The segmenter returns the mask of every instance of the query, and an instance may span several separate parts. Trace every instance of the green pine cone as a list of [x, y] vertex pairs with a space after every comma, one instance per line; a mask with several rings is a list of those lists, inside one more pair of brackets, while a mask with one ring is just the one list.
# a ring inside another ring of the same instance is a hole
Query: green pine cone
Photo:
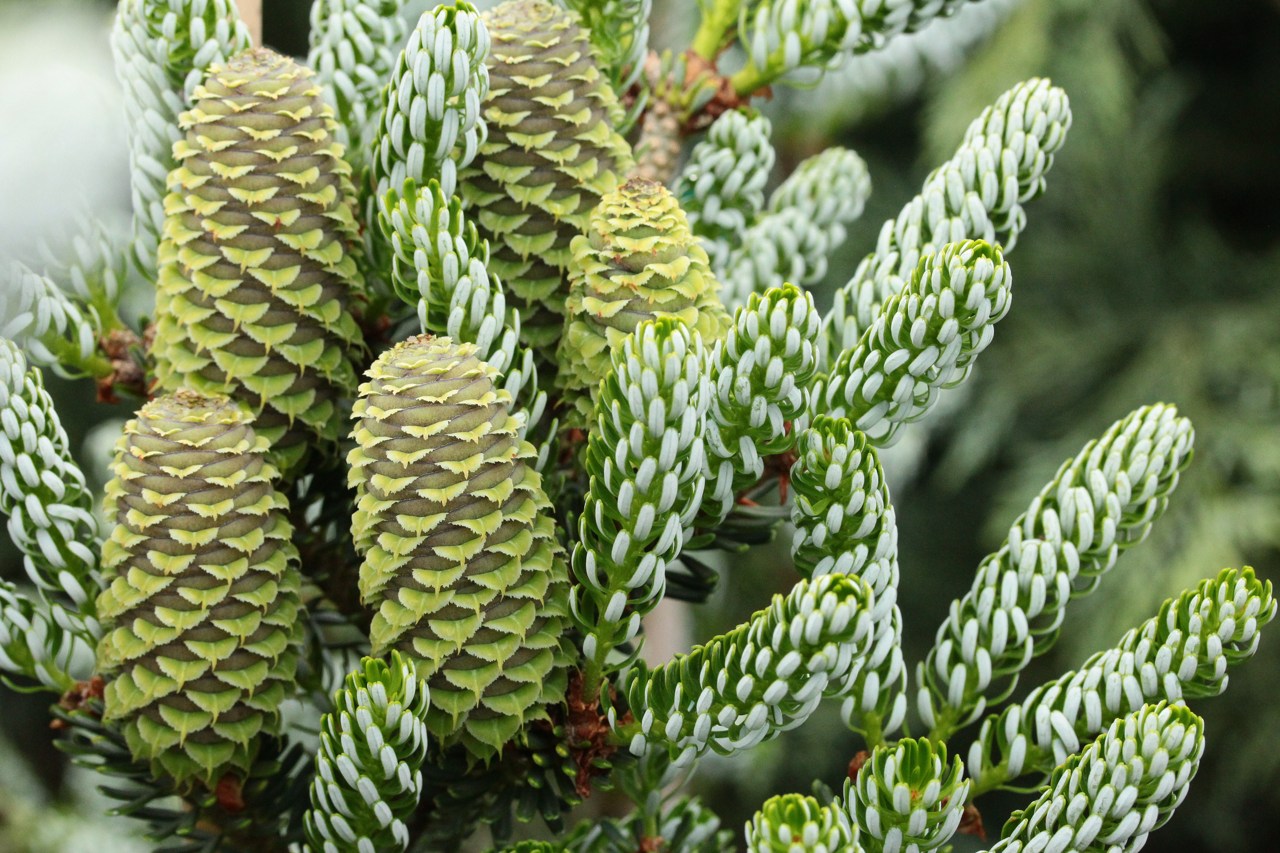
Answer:
[[537, 452], [517, 435], [522, 419], [512, 415], [510, 394], [495, 387], [496, 370], [479, 359], [475, 346], [424, 335], [404, 341], [377, 359], [355, 405], [357, 447], [349, 454], [350, 480], [358, 494], [352, 534], [364, 560], [360, 573], [361, 599], [376, 610], [371, 628], [373, 655], [395, 648], [419, 661], [418, 670], [431, 689], [428, 729], [445, 746], [460, 740], [477, 758], [491, 759], [528, 721], [545, 716], [543, 707], [564, 698], [565, 674], [561, 639], [566, 620], [568, 572], [556, 542], [550, 505], [533, 464]]
[[489, 58], [490, 90], [482, 110], [489, 134], [477, 157], [459, 176], [459, 191], [475, 213], [481, 234], [494, 247], [489, 269], [508, 285], [522, 308], [522, 336], [529, 345], [549, 356], [562, 330], [571, 239], [586, 228], [591, 211], [604, 194], [614, 189], [632, 164], [629, 146], [615, 129], [624, 118], [607, 76], [599, 69], [597, 53], [577, 14], [542, 0], [511, 0], [482, 15], [492, 40]]
[[357, 379], [351, 357], [362, 349], [360, 328], [348, 309], [363, 285], [351, 250], [357, 240], [350, 169], [335, 138], [336, 122], [311, 71], [269, 50], [255, 48], [214, 69], [194, 94], [194, 106], [180, 118], [187, 137], [175, 144], [176, 168], [170, 173], [164, 237], [160, 247], [155, 356], [157, 385], [168, 392], [185, 387], [207, 394], [229, 394], [256, 413], [255, 429], [271, 443], [274, 462], [284, 471], [294, 468], [314, 439], [336, 440], [340, 433], [339, 398], [353, 395]]
[[278, 471], [267, 460], [268, 440], [255, 433], [249, 413], [229, 399], [181, 391], [147, 403], [125, 428], [107, 486], [105, 510], [116, 526], [103, 548], [104, 589], [96, 603], [105, 632], [97, 647], [98, 669], [106, 678], [104, 721], [118, 723], [134, 756], [184, 783], [194, 779], [210, 784], [232, 769], [246, 774], [256, 755], [258, 735], [276, 730], [280, 705], [293, 683], [301, 630], [298, 574], [285, 497], [272, 487]]
[[592, 213], [586, 231], [571, 241], [573, 259], [569, 273], [570, 291], [566, 305], [568, 313], [557, 356], [561, 384], [569, 393], [584, 392], [575, 398], [582, 416], [590, 418], [596, 389], [609, 370], [611, 354], [645, 320], [672, 316], [698, 332], [709, 343], [723, 336], [731, 322], [718, 296], [719, 286], [709, 268], [708, 256], [692, 233], [686, 217], [673, 194], [657, 182], [635, 178], [604, 196]]

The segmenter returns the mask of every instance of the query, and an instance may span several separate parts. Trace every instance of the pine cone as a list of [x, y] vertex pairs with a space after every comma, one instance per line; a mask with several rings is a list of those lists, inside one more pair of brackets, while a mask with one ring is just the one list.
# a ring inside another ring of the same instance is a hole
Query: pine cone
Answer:
[[707, 255], [691, 232], [687, 219], [672, 193], [658, 183], [634, 178], [603, 197], [591, 215], [585, 234], [573, 238], [568, 315], [558, 354], [561, 384], [568, 392], [588, 392], [576, 398], [581, 415], [589, 418], [597, 387], [609, 370], [611, 352], [645, 320], [672, 316], [699, 332], [709, 344], [728, 330], [729, 318], [718, 298], [718, 284], [709, 268]]
[[493, 41], [489, 57], [490, 91], [483, 110], [489, 134], [476, 159], [459, 177], [459, 191], [475, 212], [481, 233], [494, 247], [489, 266], [523, 303], [522, 334], [528, 344], [548, 355], [560, 335], [566, 294], [565, 273], [571, 259], [570, 240], [586, 227], [591, 210], [632, 166], [629, 145], [614, 129], [622, 120], [622, 111], [578, 15], [543, 0], [510, 0], [482, 16]]
[[214, 69], [194, 94], [195, 105], [180, 118], [187, 137], [174, 145], [178, 165], [170, 174], [164, 239], [160, 248], [155, 353], [157, 386], [169, 391], [185, 388], [234, 396], [257, 414], [255, 428], [271, 444], [274, 461], [286, 471], [296, 465], [315, 436], [336, 441], [342, 424], [337, 411], [339, 397], [353, 394], [357, 379], [351, 356], [362, 348], [360, 331], [348, 308], [363, 284], [350, 251], [357, 241], [350, 170], [334, 137], [333, 111], [321, 98], [321, 88], [309, 70], [269, 50], [255, 48]]
[[266, 460], [267, 440], [254, 432], [250, 416], [230, 399], [181, 391], [146, 404], [124, 430], [107, 488], [106, 512], [116, 525], [103, 550], [104, 590], [97, 600], [98, 612], [106, 630], [97, 648], [99, 672], [111, 679], [106, 687], [104, 720], [119, 722], [134, 757], [170, 774], [181, 783], [197, 778], [209, 785], [231, 768], [247, 773], [257, 751], [257, 735], [277, 728], [278, 708], [294, 678], [300, 627], [299, 581], [285, 497], [273, 490], [277, 470]]
[[460, 741], [478, 758], [491, 758], [530, 720], [544, 717], [543, 706], [562, 700], [565, 684], [561, 638], [566, 619], [567, 569], [554, 538], [554, 523], [539, 474], [531, 467], [536, 451], [517, 436], [520, 420], [510, 414], [510, 395], [494, 387], [495, 371], [477, 357], [475, 346], [423, 335], [399, 344], [373, 364], [355, 407], [357, 446], [348, 457], [358, 501], [352, 529], [357, 548], [364, 556], [359, 580], [363, 602], [376, 609], [371, 628], [373, 655], [395, 648], [420, 661], [418, 671], [430, 686], [429, 731], [445, 745]]

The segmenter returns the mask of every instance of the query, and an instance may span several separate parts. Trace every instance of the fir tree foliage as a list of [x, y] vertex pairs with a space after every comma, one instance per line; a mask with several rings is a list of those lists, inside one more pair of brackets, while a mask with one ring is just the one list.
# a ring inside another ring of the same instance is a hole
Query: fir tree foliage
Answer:
[[796, 440], [796, 423], [808, 415], [810, 400], [806, 389], [818, 363], [813, 342], [821, 322], [811, 295], [789, 284], [752, 297], [736, 311], [729, 332], [713, 346], [708, 357], [708, 372], [715, 380], [707, 420], [708, 490], [699, 527], [714, 528], [728, 515], [738, 492], [762, 478], [766, 458], [790, 452]]
[[799, 582], [787, 596], [776, 595], [770, 607], [754, 614], [747, 622], [655, 670], [639, 664], [624, 675], [625, 695], [635, 721], [623, 724], [612, 710], [609, 716], [633, 755], [641, 756], [653, 750], [665, 751], [674, 767], [682, 767], [709, 750], [725, 755], [754, 746], [804, 722], [824, 697], [847, 695], [855, 662], [865, 654], [873, 634], [870, 589], [864, 582], [840, 574]]
[[82, 640], [92, 643], [100, 633], [94, 602], [99, 585], [98, 556], [101, 543], [91, 497], [83, 472], [72, 457], [67, 436], [37, 368], [28, 369], [22, 351], [11, 341], [0, 339], [0, 511], [7, 515], [9, 537], [22, 554], [27, 575], [49, 605], [51, 616]]
[[533, 353], [519, 344], [519, 314], [508, 306], [503, 282], [488, 271], [489, 243], [479, 237], [473, 221], [464, 214], [460, 197], [446, 198], [439, 183], [432, 179], [424, 189], [406, 181], [400, 193], [390, 192], [384, 198], [380, 219], [392, 247], [392, 287], [403, 300], [416, 305], [421, 332], [475, 345], [482, 358], [502, 376], [502, 387], [528, 416], [520, 432], [522, 436], [539, 422], [546, 396], [538, 387]]
[[304, 817], [311, 850], [333, 853], [344, 850], [373, 851], [405, 850], [411, 838], [406, 822], [417, 807], [423, 788], [421, 766], [426, 757], [428, 741], [426, 724], [429, 690], [411, 663], [393, 651], [388, 662], [365, 657], [360, 669], [348, 675], [345, 686], [334, 695], [334, 710], [322, 719], [321, 742], [311, 794], [311, 808]]
[[688, 216], [690, 227], [700, 239], [714, 269], [720, 274], [730, 250], [742, 244], [745, 231], [758, 217], [765, 205], [765, 191], [776, 157], [770, 138], [772, 129], [769, 119], [761, 114], [737, 109], [726, 112], [713, 123], [704, 138], [691, 149], [688, 161], [678, 180], [675, 191]]
[[963, 766], [958, 755], [948, 761], [945, 747], [935, 744], [926, 738], [901, 740], [894, 746], [880, 746], [873, 750], [854, 778], [846, 785], [845, 800], [853, 824], [862, 828], [859, 841], [867, 851], [914, 853], [937, 849], [945, 845], [959, 827], [970, 784], [964, 777]]
[[899, 573], [896, 517], [880, 462], [866, 435], [856, 430], [847, 420], [819, 416], [800, 438], [796, 461], [789, 476], [796, 495], [790, 516], [796, 532], [792, 544], [793, 563], [800, 574], [813, 578], [833, 574], [857, 576], [870, 585], [874, 598], [875, 639], [867, 657], [856, 664], [855, 683], [843, 710], [852, 728], [860, 730], [873, 745], [900, 726], [906, 713], [906, 670], [901, 648], [902, 616], [896, 601]]
[[668, 566], [680, 553], [686, 536], [701, 503], [705, 487], [704, 432], [710, 392], [703, 366], [702, 340], [676, 319], [665, 318], [643, 322], [613, 353], [610, 371], [601, 383], [594, 427], [587, 441], [584, 464], [590, 479], [570, 563], [575, 583], [570, 592], [571, 614], [583, 634], [582, 646], [593, 691], [604, 668], [619, 665], [608, 660], [611, 651], [639, 636], [641, 618], [663, 598]]
[[108, 369], [105, 360], [97, 351], [100, 320], [95, 314], [62, 291], [50, 278], [35, 272], [19, 261], [9, 260], [0, 267], [0, 337], [8, 339], [24, 349], [33, 364], [50, 369], [61, 375], [103, 375]]
[[982, 241], [945, 244], [936, 254], [923, 254], [908, 284], [888, 299], [856, 346], [841, 353], [829, 370], [819, 395], [820, 403], [831, 415], [846, 416], [879, 447], [891, 446], [896, 440], [902, 425], [920, 419], [935, 402], [940, 391], [961, 384], [968, 376], [975, 358], [992, 342], [995, 324], [1005, 316], [1011, 304], [1011, 273], [1000, 249]]
[[1114, 648], [1095, 654], [1081, 667], [1033, 690], [1025, 700], [985, 719], [967, 760], [978, 789], [990, 789], [1029, 773], [1045, 773], [1081, 749], [1085, 741], [1105, 730], [1112, 722], [1147, 705], [1216, 696], [1227, 688], [1228, 669], [1255, 653], [1262, 628], [1273, 619], [1277, 610], [1270, 583], [1258, 579], [1250, 568], [1227, 570], [1164, 604], [1157, 615], [1125, 635]]
[[[190, 849], [459, 850], [487, 823], [495, 846], [511, 845], [516, 822], [543, 821], [555, 840], [516, 840], [508, 851], [724, 851], [738, 843], [713, 811], [675, 785], [708, 754], [737, 755], [804, 723], [830, 698], [868, 749], [842, 793], [771, 795], [744, 829], [747, 850], [942, 850], [979, 794], [1032, 777], [1049, 783], [1006, 827], [996, 850], [1136, 849], [1182, 800], [1202, 750], [1201, 721], [1180, 703], [1220, 693], [1276, 612], [1271, 586], [1248, 569], [1229, 569], [1173, 600], [1117, 644], [1003, 709], [1027, 663], [1056, 641], [1068, 600], [1089, 593], [1161, 515], [1191, 455], [1192, 427], [1171, 405], [1143, 406], [1088, 444], [1042, 489], [946, 616], [924, 661], [905, 665], [897, 516], [878, 454], [966, 376], [1010, 306], [1010, 252], [1072, 120], [1065, 93], [1039, 78], [1016, 85], [975, 120], [957, 151], [889, 223], [824, 317], [805, 288], [822, 277], [871, 190], [865, 162], [837, 147], [804, 159], [773, 191], [771, 127], [750, 102], [773, 84], [804, 81], [961, 7], [961, 0], [705, 0], [689, 51], [648, 52], [650, 0], [508, 0], [480, 13], [465, 1], [431, 7], [406, 37], [401, 0], [316, 0], [309, 68], [249, 44], [230, 0], [122, 0], [112, 38], [130, 120], [134, 229], [131, 275], [114, 240], [90, 224], [38, 269], [4, 266], [0, 339], [0, 506], [31, 583], [0, 579], [0, 672], [17, 685], [62, 693], [54, 714], [72, 759], [101, 773], [120, 812], [145, 821], [156, 840]], [[641, 661], [646, 617], [665, 597], [703, 598], [721, 576], [705, 553], [765, 543], [790, 518], [792, 584], [746, 621], [661, 664]], [[39, 370], [96, 378], [102, 391], [125, 390], [120, 365], [140, 374], [128, 390], [155, 394], [123, 428], [105, 491], [109, 536], [100, 541], [87, 487]], [[567, 809], [612, 784], [637, 808], [562, 832]], [[122, 288], [157, 283], [153, 331], [118, 311]], [[948, 740], [968, 724], [980, 724], [965, 767]], [[911, 695], [929, 737], [900, 739]], [[623, 136], [636, 120], [639, 163]], [[677, 175], [683, 146], [707, 128]]]
[[1067, 95], [1044, 79], [1033, 79], [1012, 87], [970, 125], [955, 155], [926, 178], [921, 193], [908, 202], [896, 218], [883, 224], [875, 249], [862, 260], [852, 278], [837, 291], [834, 304], [823, 325], [831, 364], [842, 351], [852, 348], [880, 312], [880, 306], [903, 289], [922, 257], [950, 242], [984, 240], [1010, 252], [1026, 222], [1025, 204], [1044, 191], [1054, 154], [1062, 147], [1072, 120]]
[[746, 849], [751, 853], [790, 853], [796, 849], [816, 853], [856, 852], [862, 849], [856, 840], [857, 832], [848, 817], [838, 804], [821, 805], [812, 797], [795, 794], [788, 794], [769, 798], [746, 826]]
[[1015, 813], [1003, 830], [1001, 840], [989, 853], [1019, 853], [1036, 850], [1141, 850], [1150, 832], [1164, 824], [1186, 795], [1204, 749], [1203, 721], [1184, 706], [1162, 704], [1144, 707], [1116, 721], [1098, 739], [1055, 769], [1043, 794], [1026, 809]]
[[1095, 589], [1101, 577], [1115, 565], [1121, 551], [1145, 539], [1190, 459], [1194, 435], [1191, 424], [1171, 406], [1158, 405], [1139, 409], [1117, 423], [1071, 458], [1011, 527], [1006, 542], [980, 565], [972, 589], [953, 605], [919, 671], [918, 711], [935, 734], [944, 737], [959, 727], [979, 719], [987, 706], [1008, 696], [1016, 686], [1018, 674], [1034, 656], [1044, 653], [1057, 638], [1068, 601]]
[[462, 2], [424, 11], [390, 72], [390, 85], [385, 90], [373, 157], [372, 173], [378, 199], [388, 191], [399, 192], [406, 180], [422, 185], [437, 179], [446, 198], [458, 191], [458, 173], [475, 158], [487, 132], [480, 108], [489, 93], [489, 77], [485, 63], [489, 54], [489, 34], [472, 5]]
[[365, 174], [372, 159], [369, 152], [380, 115], [380, 96], [406, 37], [406, 27], [401, 12], [406, 0], [317, 0], [311, 6], [308, 63], [324, 87], [326, 101], [333, 106], [338, 122], [336, 137], [345, 145], [346, 157], [357, 175]]
[[827, 274], [827, 259], [845, 240], [846, 226], [860, 216], [872, 188], [865, 163], [855, 152], [837, 147], [828, 149], [801, 162], [771, 196], [767, 208], [734, 244], [719, 272], [724, 277], [728, 303], [736, 305], [745, 300], [749, 294], [786, 282], [809, 286], [818, 282]]

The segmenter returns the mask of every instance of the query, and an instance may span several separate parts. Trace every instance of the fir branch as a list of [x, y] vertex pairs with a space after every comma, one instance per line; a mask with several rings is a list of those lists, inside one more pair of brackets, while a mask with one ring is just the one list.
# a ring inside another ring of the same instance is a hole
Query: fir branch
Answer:
[[324, 87], [326, 99], [335, 109], [339, 125], [336, 137], [345, 145], [345, 157], [352, 167], [356, 185], [362, 187], [371, 158], [370, 148], [376, 132], [382, 105], [380, 97], [405, 41], [406, 28], [401, 11], [407, 0], [317, 0], [311, 6], [308, 63]]
[[99, 338], [125, 325], [119, 316], [120, 303], [126, 286], [138, 280], [130, 278], [130, 257], [126, 248], [130, 236], [114, 222], [107, 224], [84, 211], [76, 215], [66, 238], [40, 246], [45, 275], [78, 302], [89, 307], [87, 313], [98, 321], [95, 328]]
[[891, 851], [926, 851], [940, 848], [949, 841], [960, 825], [970, 784], [964, 777], [963, 767], [958, 754], [948, 763], [946, 747], [923, 738], [903, 740], [892, 746], [877, 746], [853, 779], [846, 783], [845, 804], [854, 825], [859, 828], [859, 840], [869, 853], [887, 853]]
[[787, 794], [768, 798], [745, 827], [746, 848], [749, 853], [859, 853], [864, 849], [858, 842], [858, 832], [838, 803], [823, 806], [813, 797], [796, 794]]
[[668, 564], [680, 554], [687, 532], [701, 504], [705, 486], [703, 434], [710, 397], [701, 339], [676, 319], [664, 318], [643, 323], [613, 352], [611, 369], [600, 386], [595, 425], [588, 440], [583, 464], [590, 479], [570, 563], [575, 581], [570, 598], [572, 616], [583, 633], [583, 652], [587, 662], [585, 695], [595, 697], [604, 671], [618, 666], [606, 660], [611, 650], [638, 637], [641, 617], [663, 598]]
[[310, 850], [334, 853], [344, 850], [386, 851], [407, 849], [410, 839], [407, 822], [417, 807], [423, 790], [421, 766], [427, 754], [427, 709], [430, 697], [426, 682], [419, 679], [411, 662], [392, 651], [389, 663], [366, 657], [359, 668], [348, 676], [344, 688], [334, 695], [334, 710], [322, 717], [319, 749], [311, 792], [311, 806], [304, 818]]
[[633, 853], [661, 843], [667, 849], [684, 853], [719, 853], [734, 848], [732, 834], [721, 826], [721, 819], [696, 797], [678, 797], [665, 806], [657, 805], [652, 820], [646, 820], [648, 809], [638, 809], [626, 818], [588, 819], [579, 824], [566, 839], [565, 849], [574, 853]]
[[12, 584], [0, 578], [0, 672], [33, 680], [43, 687], [61, 695], [75, 686], [75, 678], [70, 674], [77, 656], [90, 650], [75, 635], [63, 629], [49, 614], [49, 608], [28, 598]]
[[940, 391], [961, 384], [968, 376], [978, 355], [992, 342], [995, 324], [1005, 316], [1011, 304], [1012, 275], [1000, 249], [981, 240], [946, 244], [935, 254], [931, 251], [923, 254], [908, 284], [884, 303], [879, 313], [856, 346], [839, 354], [814, 397], [831, 415], [846, 416], [878, 446], [889, 447], [899, 438], [902, 425], [922, 418], [936, 401]]
[[741, 244], [747, 228], [757, 219], [765, 204], [765, 190], [776, 156], [770, 141], [771, 123], [764, 115], [744, 109], [727, 111], [712, 123], [705, 137], [693, 147], [674, 190], [688, 216], [690, 227], [707, 252], [713, 271], [719, 276], [733, 247]]
[[37, 274], [20, 262], [12, 260], [0, 266], [0, 338], [8, 338], [27, 351], [34, 364], [51, 369], [60, 375], [102, 377], [111, 374], [111, 365], [108, 359], [97, 351], [102, 325], [97, 313], [66, 294], [49, 278]]
[[790, 284], [751, 296], [735, 313], [733, 326], [722, 340], [716, 342], [709, 355], [707, 372], [716, 379], [707, 424], [708, 492], [698, 526], [713, 531], [731, 511], [738, 492], [760, 480], [764, 474], [765, 458], [788, 452], [795, 443], [794, 421], [805, 416], [809, 403], [806, 390], [816, 365], [815, 340], [820, 322], [811, 296]]
[[1068, 600], [1091, 592], [1124, 550], [1143, 540], [1164, 509], [1182, 471], [1190, 460], [1194, 434], [1190, 423], [1171, 406], [1160, 404], [1136, 410], [1068, 460], [1012, 526], [1004, 545], [980, 564], [972, 589], [952, 604], [947, 618], [938, 629], [935, 645], [917, 671], [919, 710], [935, 741], [945, 739], [953, 730], [978, 719], [986, 708], [1010, 695], [1025, 664], [1051, 647], [1058, 635]]
[[723, 274], [727, 304], [739, 304], [749, 294], [785, 282], [808, 285], [818, 282], [827, 274], [827, 258], [846, 240], [846, 225], [860, 217], [871, 188], [870, 178], [864, 161], [854, 152], [839, 148], [831, 148], [802, 162], [773, 194], [767, 211], [743, 233], [725, 260]]
[[28, 369], [21, 351], [11, 342], [0, 338], [0, 513], [7, 515], [9, 536], [22, 553], [27, 574], [49, 604], [50, 614], [59, 626], [92, 646], [102, 631], [97, 619], [95, 599], [101, 586], [98, 562], [101, 540], [84, 474], [72, 457], [65, 432], [38, 369]]
[[539, 389], [532, 351], [519, 345], [520, 313], [508, 307], [502, 281], [488, 271], [489, 243], [478, 235], [475, 225], [463, 212], [461, 200], [456, 196], [446, 198], [438, 181], [432, 179], [423, 189], [408, 180], [400, 191], [386, 193], [378, 215], [383, 232], [389, 236], [393, 254], [391, 282], [396, 293], [409, 304], [416, 303], [421, 332], [447, 337], [456, 342], [475, 344], [479, 356], [502, 375], [502, 387], [510, 393], [516, 408], [527, 415], [518, 435], [523, 437], [540, 422], [547, 395]]
[[923, 255], [937, 251], [944, 243], [978, 239], [1000, 244], [1005, 252], [1011, 251], [1027, 219], [1023, 206], [1044, 191], [1046, 176], [1071, 124], [1071, 115], [1066, 93], [1042, 79], [1032, 79], [1011, 88], [969, 126], [961, 146], [950, 160], [926, 177], [921, 193], [908, 202], [896, 218], [883, 224], [875, 250], [865, 257], [848, 283], [838, 290], [832, 309], [824, 321], [827, 363], [855, 345], [880, 312], [880, 306], [902, 289]]
[[1028, 808], [1013, 814], [1004, 828], [1001, 840], [989, 853], [1018, 853], [1054, 850], [1140, 850], [1150, 832], [1166, 823], [1185, 796], [1204, 750], [1203, 721], [1184, 706], [1160, 705], [1143, 707], [1114, 722], [1102, 736], [1054, 771], [1042, 795]]
[[166, 180], [175, 163], [171, 147], [183, 137], [177, 120], [209, 68], [252, 46], [249, 31], [241, 21], [234, 0], [121, 0], [111, 38], [117, 78], [124, 92], [126, 126], [129, 136], [134, 236], [133, 256], [143, 280], [156, 281], [157, 250], [165, 221], [163, 199], [167, 193]]
[[389, 191], [399, 191], [408, 179], [423, 187], [432, 179], [438, 180], [445, 198], [453, 197], [457, 189], [457, 173], [473, 161], [488, 132], [480, 110], [489, 92], [489, 74], [485, 63], [490, 51], [489, 33], [471, 3], [461, 2], [424, 12], [398, 59], [383, 97], [381, 117], [377, 127], [371, 174], [379, 201]]
[[642, 662], [623, 676], [623, 690], [633, 721], [624, 723], [611, 708], [609, 721], [634, 756], [643, 756], [655, 750], [667, 753], [674, 767], [683, 767], [708, 750], [727, 755], [756, 745], [805, 722], [824, 696], [846, 695], [857, 661], [867, 654], [873, 636], [871, 591], [865, 582], [848, 576], [828, 575], [811, 580], [801, 580], [787, 596], [776, 595], [770, 607], [754, 614], [749, 621], [651, 672]]
[[1124, 636], [1115, 647], [1095, 655], [1081, 667], [1035, 689], [1024, 701], [984, 720], [978, 738], [970, 748], [968, 765], [975, 782], [974, 795], [999, 787], [1024, 774], [1048, 772], [1117, 719], [1141, 709], [1144, 704], [1216, 696], [1227, 688], [1229, 669], [1254, 655], [1262, 628], [1274, 618], [1277, 609], [1270, 582], [1258, 579], [1250, 568], [1239, 570], [1228, 569], [1163, 604], [1158, 614]]
[[796, 497], [790, 515], [797, 532], [791, 549], [796, 570], [806, 578], [838, 573], [859, 577], [870, 585], [874, 599], [872, 614], [876, 634], [867, 657], [856, 665], [853, 687], [843, 709], [850, 726], [863, 734], [873, 747], [901, 725], [906, 709], [906, 670], [901, 648], [902, 616], [896, 600], [899, 577], [896, 517], [879, 459], [863, 433], [856, 431], [847, 420], [820, 417], [800, 436], [798, 456], [790, 475]]
[[857, 0], [754, 0], [743, 4], [740, 27], [742, 45], [748, 56], [748, 64], [730, 78], [731, 88], [740, 95], [750, 95], [786, 76], [802, 70], [819, 73], [837, 62], [859, 44], [862, 28], [862, 11]]

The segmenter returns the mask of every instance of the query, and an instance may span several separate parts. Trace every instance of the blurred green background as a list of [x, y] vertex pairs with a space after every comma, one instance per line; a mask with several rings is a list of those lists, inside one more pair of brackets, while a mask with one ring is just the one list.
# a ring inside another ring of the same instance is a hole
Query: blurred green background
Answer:
[[[1174, 0], [988, 0], [897, 49], [895, 65], [874, 57], [858, 60], [813, 91], [779, 88], [764, 109], [774, 120], [779, 180], [802, 157], [835, 143], [851, 147], [868, 160], [875, 188], [869, 207], [830, 266], [830, 280], [816, 292], [822, 307], [928, 172], [954, 150], [968, 121], [1012, 83], [1033, 75], [1049, 76], [1070, 94], [1076, 123], [1011, 257], [1016, 299], [972, 381], [942, 416], [917, 427], [886, 460], [900, 527], [903, 608], [909, 663], [922, 658], [951, 600], [968, 588], [974, 569], [1061, 461], [1134, 407], [1172, 401], [1197, 427], [1196, 457], [1150, 540], [1127, 554], [1094, 595], [1071, 606], [1062, 640], [1023, 680], [1022, 692], [1114, 642], [1169, 597], [1226, 566], [1253, 565], [1263, 577], [1280, 582], [1280, 1], [1256, 0], [1211, 4]], [[111, 2], [10, 2], [0, 7], [0, 253], [29, 254], [34, 237], [56, 228], [75, 189], [99, 215], [119, 218], [128, 204], [125, 152], [107, 42]], [[1188, 799], [1149, 847], [1159, 851], [1274, 851], [1280, 823], [1280, 639], [1264, 635], [1259, 655], [1233, 675], [1227, 696], [1195, 704], [1208, 723], [1206, 758]], [[46, 696], [26, 697], [0, 687], [0, 851], [148, 849], [128, 839], [129, 821], [101, 822], [90, 778], [68, 772], [47, 731]], [[815, 777], [837, 789], [858, 743], [830, 707], [799, 729], [736, 760], [706, 760], [693, 783], [730, 827], [739, 827], [771, 793], [809, 790]], [[728, 574], [713, 601], [693, 614], [693, 635], [701, 639], [735, 624], [793, 582], [785, 531], [775, 546]], [[89, 431], [100, 419], [129, 414], [91, 407], [88, 384], [53, 383], [65, 422], [93, 469], [101, 465], [111, 428]], [[265, 0], [264, 40], [284, 52], [306, 53], [307, 1]], [[680, 46], [692, 3], [656, 0], [655, 43]], [[995, 794], [980, 801], [987, 828], [994, 833], [1025, 797]], [[17, 581], [22, 570], [5, 537], [0, 537], [0, 574]], [[960, 838], [956, 851], [979, 850], [976, 840]], [[969, 732], [952, 741], [964, 753]]]

